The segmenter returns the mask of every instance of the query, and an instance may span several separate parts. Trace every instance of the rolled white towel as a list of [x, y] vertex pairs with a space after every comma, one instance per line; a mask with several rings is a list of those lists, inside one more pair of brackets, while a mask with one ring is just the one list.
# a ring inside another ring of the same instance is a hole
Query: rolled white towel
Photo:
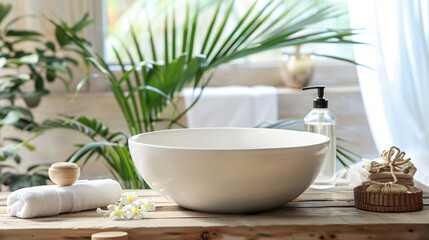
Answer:
[[98, 207], [104, 207], [115, 202], [120, 199], [122, 191], [120, 184], [116, 181], [109, 179], [101, 180], [88, 180], [78, 181], [71, 186], [63, 187], [56, 185], [41, 186], [25, 188], [15, 191], [8, 196], [7, 203], [7, 210], [10, 215], [22, 218], [32, 218], [46, 216], [52, 216], [68, 212], [76, 212], [89, 209], [94, 209]]

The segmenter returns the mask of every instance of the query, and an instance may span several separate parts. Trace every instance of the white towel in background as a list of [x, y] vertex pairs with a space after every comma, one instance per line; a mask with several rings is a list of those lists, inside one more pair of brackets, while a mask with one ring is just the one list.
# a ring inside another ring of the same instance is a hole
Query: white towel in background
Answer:
[[22, 218], [30, 218], [46, 216], [52, 216], [68, 212], [76, 212], [89, 209], [94, 209], [98, 207], [104, 207], [115, 202], [120, 199], [122, 191], [120, 184], [116, 181], [108, 179], [102, 180], [88, 180], [78, 181], [71, 186], [63, 187], [56, 185], [39, 186], [35, 187], [24, 188], [11, 193], [8, 197], [7, 202], [7, 210], [10, 215]]
[[[203, 93], [199, 100], [187, 114], [188, 126], [193, 128], [202, 127], [253, 127], [262, 122], [269, 120], [276, 121], [278, 118], [278, 108], [277, 91], [275, 87], [269, 86], [255, 86], [251, 87], [241, 86], [228, 86], [226, 87], [208, 87], [203, 90]], [[200, 89], [186, 88], [183, 91], [186, 107], [189, 107], [192, 102], [200, 94]]]

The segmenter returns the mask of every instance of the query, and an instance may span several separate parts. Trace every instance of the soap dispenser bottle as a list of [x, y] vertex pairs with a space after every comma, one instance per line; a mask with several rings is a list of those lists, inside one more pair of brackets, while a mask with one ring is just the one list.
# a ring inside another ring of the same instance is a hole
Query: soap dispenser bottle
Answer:
[[316, 86], [305, 87], [301, 90], [318, 89], [318, 96], [313, 102], [313, 108], [311, 112], [304, 118], [305, 131], [309, 132], [318, 133], [329, 137], [330, 139], [328, 156], [324, 163], [320, 172], [313, 184], [310, 188], [323, 189], [327, 189], [335, 187], [336, 169], [336, 119], [333, 115], [328, 109], [328, 99], [324, 98], [324, 90], [325, 86], [320, 85]]

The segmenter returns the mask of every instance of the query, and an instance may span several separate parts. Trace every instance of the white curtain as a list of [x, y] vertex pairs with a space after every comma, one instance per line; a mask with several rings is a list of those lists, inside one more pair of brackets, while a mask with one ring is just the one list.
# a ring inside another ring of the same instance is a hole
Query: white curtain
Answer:
[[357, 36], [356, 40], [369, 43], [370, 45], [355, 46], [355, 57], [357, 62], [362, 63], [375, 69], [375, 70], [359, 67], [358, 74], [363, 99], [371, 129], [377, 147], [380, 152], [394, 145], [406, 152], [406, 156], [411, 157], [418, 170], [415, 179], [429, 186], [429, 0], [363, 0], [359, 1], [350, 1], [349, 5], [352, 28], [363, 28], [364, 34]]

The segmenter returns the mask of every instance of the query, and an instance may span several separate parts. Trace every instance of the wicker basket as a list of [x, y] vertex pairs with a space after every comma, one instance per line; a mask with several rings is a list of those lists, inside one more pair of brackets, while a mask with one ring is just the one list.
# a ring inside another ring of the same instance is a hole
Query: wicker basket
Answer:
[[399, 194], [391, 193], [393, 194], [365, 192], [366, 186], [359, 186], [354, 189], [354, 196], [355, 204], [356, 208], [369, 211], [380, 212], [408, 212], [422, 210], [423, 206], [422, 195], [422, 190], [418, 188], [414, 187], [413, 192], [409, 193], [403, 193]]

